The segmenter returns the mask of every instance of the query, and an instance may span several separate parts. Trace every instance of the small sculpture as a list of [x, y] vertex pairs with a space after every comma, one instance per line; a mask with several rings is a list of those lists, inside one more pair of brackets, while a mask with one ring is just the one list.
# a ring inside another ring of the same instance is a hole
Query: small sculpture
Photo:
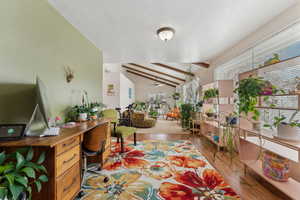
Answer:
[[71, 69], [69, 66], [66, 66], [64, 67], [65, 71], [65, 75], [67, 83], [70, 83], [74, 78], [74, 71], [72, 70]]

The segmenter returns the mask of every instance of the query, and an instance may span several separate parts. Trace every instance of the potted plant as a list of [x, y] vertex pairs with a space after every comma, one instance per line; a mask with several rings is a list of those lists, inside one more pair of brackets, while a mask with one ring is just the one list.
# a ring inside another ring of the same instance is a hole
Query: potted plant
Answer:
[[180, 99], [180, 93], [176, 92], [174, 94], [173, 92], [172, 98], [177, 101], [178, 100]]
[[189, 124], [189, 121], [191, 117], [191, 113], [193, 112], [193, 105], [191, 104], [182, 104], [181, 107], [180, 111], [181, 113], [180, 112], [181, 116], [181, 120], [182, 128], [188, 128]]
[[42, 182], [48, 182], [47, 172], [46, 168], [42, 164], [45, 160], [45, 152], [41, 153], [36, 161], [33, 161], [34, 156], [34, 152], [32, 148], [22, 148], [24, 149], [19, 149], [15, 152], [8, 154], [4, 151], [0, 153], [0, 199], [18, 200], [22, 200], [31, 199], [34, 185], [38, 193], [42, 188]]
[[213, 110], [213, 108], [212, 110], [211, 108], [207, 110], [205, 114], [207, 115], [207, 117], [211, 118], [215, 116], [215, 114]]
[[218, 97], [219, 93], [218, 89], [214, 88], [211, 89], [207, 89], [209, 90], [204, 91], [204, 95], [203, 99], [204, 101], [207, 100], [210, 102], [212, 102], [212, 100], [210, 99]]
[[281, 139], [291, 140], [296, 141], [300, 141], [300, 124], [299, 120], [293, 120], [296, 115], [298, 112], [297, 110], [291, 117], [289, 121], [287, 122], [284, 121], [287, 119], [286, 116], [282, 115], [278, 117], [279, 116], [275, 116], [274, 118], [274, 122], [272, 125], [266, 124], [263, 126], [273, 129], [273, 127], [277, 128], [277, 137]]
[[[258, 130], [260, 129], [260, 123], [258, 122], [260, 114], [260, 113], [256, 106], [257, 106], [258, 102], [258, 97], [262, 95], [269, 95], [277, 93], [278, 91], [275, 86], [271, 86], [270, 82], [263, 80], [263, 78], [251, 76], [245, 79], [244, 79], [237, 83], [238, 87], [233, 91], [238, 95], [240, 101], [236, 101], [238, 106], [238, 111], [239, 115], [244, 115], [248, 120], [248, 115], [251, 114], [251, 120], [253, 125], [253, 129]], [[264, 96], [264, 101], [268, 101], [268, 96]]]
[[102, 103], [96, 102], [92, 102], [88, 105], [89, 111], [89, 118], [93, 120], [97, 119], [98, 117], [99, 109], [100, 107], [100, 109], [105, 107], [106, 106]]

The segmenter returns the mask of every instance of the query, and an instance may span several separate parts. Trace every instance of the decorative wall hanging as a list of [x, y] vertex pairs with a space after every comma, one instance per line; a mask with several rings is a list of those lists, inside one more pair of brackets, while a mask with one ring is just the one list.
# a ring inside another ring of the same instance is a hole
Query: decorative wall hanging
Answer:
[[70, 83], [74, 78], [74, 71], [72, 70], [71, 69], [69, 66], [65, 66], [64, 68], [65, 72], [65, 75], [67, 83]]

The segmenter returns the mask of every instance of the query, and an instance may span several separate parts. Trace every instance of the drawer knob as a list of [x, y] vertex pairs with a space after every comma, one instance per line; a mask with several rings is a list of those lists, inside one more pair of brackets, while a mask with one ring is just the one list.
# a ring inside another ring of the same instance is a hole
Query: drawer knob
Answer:
[[63, 164], [66, 164], [74, 159], [77, 155], [76, 152], [72, 157], [67, 160], [63, 161]]
[[63, 147], [66, 147], [72, 145], [76, 140], [77, 139], [72, 139], [70, 142], [66, 143], [63, 144]]

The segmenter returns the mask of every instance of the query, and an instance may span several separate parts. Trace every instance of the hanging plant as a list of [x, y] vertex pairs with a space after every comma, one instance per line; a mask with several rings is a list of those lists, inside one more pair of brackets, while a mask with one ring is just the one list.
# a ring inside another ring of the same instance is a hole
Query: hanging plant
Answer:
[[[252, 119], [256, 121], [259, 119], [260, 113], [258, 109], [256, 107], [258, 103], [258, 97], [262, 95], [269, 95], [276, 94], [278, 90], [277, 91], [276, 87], [271, 85], [270, 82], [263, 80], [263, 78], [257, 77], [249, 77], [245, 79], [244, 79], [239, 82], [238, 81], [238, 86], [234, 91], [238, 96], [239, 97], [239, 101], [237, 102], [239, 114], [243, 114], [247, 117], [249, 113], [253, 113]], [[264, 96], [264, 101], [268, 101], [268, 96]]]

